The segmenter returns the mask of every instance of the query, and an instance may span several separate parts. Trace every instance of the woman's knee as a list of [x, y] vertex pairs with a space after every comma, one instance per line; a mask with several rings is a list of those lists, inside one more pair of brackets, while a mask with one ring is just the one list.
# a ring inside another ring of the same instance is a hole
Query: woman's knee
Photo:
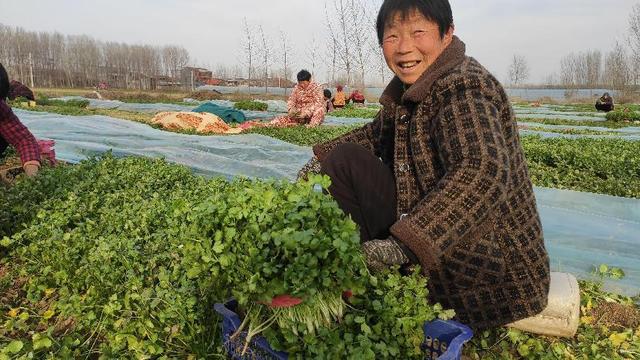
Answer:
[[355, 162], [360, 163], [368, 158], [374, 158], [375, 156], [369, 151], [361, 145], [354, 143], [343, 143], [334, 147], [328, 154], [324, 162], [329, 163], [351, 163]]

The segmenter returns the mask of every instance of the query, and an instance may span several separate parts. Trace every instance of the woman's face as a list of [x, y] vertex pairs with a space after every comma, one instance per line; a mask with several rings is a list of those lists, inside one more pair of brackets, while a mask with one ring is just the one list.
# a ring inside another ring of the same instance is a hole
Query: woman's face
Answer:
[[306, 89], [309, 86], [310, 82], [310, 81], [305, 80], [297, 82], [302, 89]]
[[436, 23], [425, 18], [419, 11], [415, 10], [404, 19], [400, 13], [396, 14], [391, 22], [385, 27], [382, 45], [384, 57], [388, 66], [404, 84], [411, 85], [423, 74], [451, 42], [453, 35], [453, 25], [445, 34], [444, 38], [440, 38], [439, 27]]

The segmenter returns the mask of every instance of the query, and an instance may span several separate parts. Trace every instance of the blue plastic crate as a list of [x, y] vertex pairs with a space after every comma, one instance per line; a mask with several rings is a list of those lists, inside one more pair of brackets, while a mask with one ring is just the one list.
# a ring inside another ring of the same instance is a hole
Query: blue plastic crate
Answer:
[[222, 330], [223, 346], [231, 358], [235, 360], [288, 360], [288, 354], [284, 352], [274, 351], [270, 346], [265, 338], [258, 336], [254, 337], [251, 341], [247, 351], [244, 356], [241, 355], [244, 347], [244, 343], [246, 332], [241, 333], [236, 339], [232, 340], [230, 338], [241, 325], [241, 320], [235, 311], [238, 305], [236, 300], [230, 300], [224, 304], [218, 303], [214, 305], [214, 309], [223, 317]]
[[[240, 326], [241, 320], [235, 311], [237, 307], [237, 301], [231, 300], [223, 304], [219, 303], [214, 305], [214, 309], [223, 317], [222, 331], [223, 345], [229, 356], [235, 360], [253, 359], [258, 360], [288, 360], [288, 354], [284, 352], [274, 351], [263, 337], [257, 336], [253, 338], [245, 356], [240, 356], [244, 345], [244, 332], [233, 341], [229, 339]], [[463, 345], [471, 339], [473, 335], [472, 330], [464, 324], [454, 321], [435, 320], [424, 324], [425, 339], [421, 347], [426, 354], [424, 359], [455, 360], [461, 357]]]
[[463, 346], [467, 342], [473, 337], [473, 331], [467, 326], [455, 321], [436, 320], [431, 322], [425, 323], [424, 327], [425, 339], [422, 345], [422, 349], [426, 354], [425, 359], [430, 360], [434, 359], [445, 360], [457, 360], [461, 358]]

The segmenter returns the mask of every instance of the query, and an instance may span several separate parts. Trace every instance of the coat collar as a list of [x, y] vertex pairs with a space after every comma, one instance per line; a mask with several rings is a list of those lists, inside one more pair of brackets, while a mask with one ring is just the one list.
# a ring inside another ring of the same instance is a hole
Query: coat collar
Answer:
[[405, 90], [405, 86], [397, 76], [393, 78], [384, 91], [380, 99], [380, 103], [384, 106], [398, 105], [407, 102], [418, 103], [424, 100], [428, 95], [433, 83], [445, 74], [463, 62], [465, 57], [466, 45], [455, 35], [452, 41], [436, 60], [421, 76], [415, 83]]

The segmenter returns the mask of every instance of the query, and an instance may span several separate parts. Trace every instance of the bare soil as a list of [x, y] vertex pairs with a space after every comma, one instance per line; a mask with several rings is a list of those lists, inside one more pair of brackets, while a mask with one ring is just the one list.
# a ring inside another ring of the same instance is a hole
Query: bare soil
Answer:
[[634, 328], [640, 326], [640, 310], [636, 307], [632, 305], [627, 305], [616, 303], [603, 303], [592, 310], [592, 316], [595, 322], [595, 323], [616, 329], [623, 329]]

